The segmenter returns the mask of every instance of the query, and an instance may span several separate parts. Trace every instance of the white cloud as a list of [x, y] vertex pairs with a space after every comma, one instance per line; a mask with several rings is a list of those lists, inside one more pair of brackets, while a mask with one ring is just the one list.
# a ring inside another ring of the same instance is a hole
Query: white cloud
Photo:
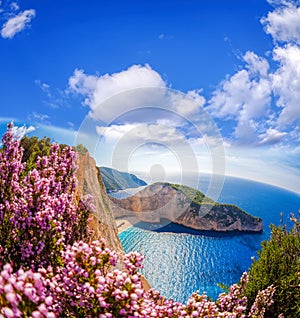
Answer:
[[235, 128], [235, 136], [241, 142], [250, 143], [255, 142], [256, 136], [257, 124], [255, 120], [268, 116], [271, 99], [271, 87], [268, 75], [269, 64], [266, 60], [258, 56], [252, 52], [248, 52], [243, 56], [246, 63], [246, 68], [239, 71], [222, 82], [219, 88], [214, 92], [207, 109], [212, 112], [213, 116], [220, 118], [233, 119], [237, 124]]
[[50, 85], [46, 83], [41, 82], [41, 80], [35, 80], [35, 84], [39, 86], [44, 92], [48, 92], [49, 88], [50, 90]]
[[28, 27], [32, 19], [35, 15], [35, 10], [31, 9], [30, 10], [26, 10], [11, 18], [3, 25], [1, 32], [2, 37], [5, 38], [12, 38], [26, 27]]
[[131, 145], [135, 144], [140, 145], [146, 143], [155, 143], [165, 145], [169, 145], [181, 143], [185, 140], [185, 136], [178, 132], [175, 127], [172, 127], [172, 123], [168, 123], [165, 121], [159, 121], [153, 124], [143, 123], [136, 123], [120, 125], [113, 125], [106, 127], [98, 126], [96, 127], [97, 133], [101, 136], [105, 138], [105, 141], [114, 143], [119, 142], [127, 145]]
[[[268, 68], [268, 64], [269, 63], [252, 52], [247, 52], [244, 57], [248, 70], [244, 69], [240, 70], [232, 76], [221, 82], [220, 87], [214, 92], [209, 104], [209, 108], [215, 116], [222, 118], [236, 118], [249, 119], [261, 116], [266, 115], [270, 100], [271, 87], [268, 78], [265, 78]], [[260, 75], [264, 73], [264, 77], [255, 78], [253, 75], [257, 73], [258, 71]]]
[[243, 57], [243, 59], [246, 63], [246, 67], [249, 71], [251, 75], [258, 75], [264, 77], [266, 77], [268, 75], [269, 65], [268, 61], [264, 58], [260, 57], [253, 52], [249, 51], [247, 51]]
[[69, 80], [69, 86], [76, 92], [85, 95], [89, 98], [87, 102], [92, 109], [94, 109], [104, 101], [111, 97], [124, 91], [125, 91], [137, 88], [150, 87], [165, 87], [165, 84], [160, 75], [156, 72], [148, 65], [143, 66], [139, 65], [133, 65], [126, 70], [109, 75], [109, 74], [102, 75], [98, 77], [91, 75], [86, 75], [83, 70], [75, 70], [73, 75]]
[[[290, 44], [283, 47], [276, 46], [273, 51], [273, 60], [279, 64], [277, 68], [272, 74], [269, 70], [269, 64], [265, 59], [258, 56], [252, 52], [247, 52], [244, 56], [245, 68], [237, 72], [233, 75], [222, 82], [219, 88], [214, 92], [209, 104], [208, 109], [215, 116], [219, 118], [230, 119], [234, 120], [236, 124], [234, 128], [234, 136], [238, 143], [267, 144], [274, 144], [282, 141], [283, 137], [287, 135], [287, 131], [291, 132], [295, 128], [293, 123], [300, 123], [300, 47]], [[279, 108], [275, 109], [271, 107], [271, 103], [274, 97], [277, 98], [276, 104]]]
[[[69, 91], [84, 95], [84, 104], [90, 107], [90, 115], [92, 118], [106, 122], [110, 122], [116, 118], [135, 109], [141, 108], [154, 107], [172, 111], [183, 116], [187, 116], [199, 110], [205, 103], [205, 99], [200, 94], [199, 90], [191, 91], [185, 94], [168, 89], [167, 85], [160, 75], [149, 66], [134, 65], [125, 70], [117, 73], [98, 76], [85, 74], [83, 70], [75, 70], [69, 81]], [[151, 117], [151, 111], [147, 114]]]
[[287, 132], [281, 132], [276, 129], [272, 128], [268, 128], [266, 132], [260, 135], [261, 140], [260, 144], [264, 145], [267, 144], [275, 144], [281, 141], [283, 137], [287, 136]]
[[16, 10], [15, 11], [19, 10], [19, 6], [16, 2], [12, 2], [10, 6], [12, 10]]
[[20, 139], [24, 137], [27, 134], [31, 132], [35, 131], [35, 127], [31, 125], [28, 127], [27, 127], [24, 125], [20, 127], [16, 126], [15, 125], [12, 129], [12, 131], [15, 137], [20, 138]]
[[[166, 85], [158, 73], [152, 70], [150, 66], [133, 65], [126, 70], [118, 73], [101, 75], [102, 76], [87, 75], [81, 70], [75, 70], [73, 75], [69, 80], [69, 88], [73, 91], [82, 95], [85, 96], [85, 104], [89, 106], [91, 110], [90, 115], [97, 119], [101, 119], [105, 121], [109, 121], [123, 113], [133, 104], [147, 105], [156, 96], [146, 96], [146, 92], [138, 89], [147, 88], [165, 88]], [[118, 95], [125, 93], [129, 91], [127, 98], [123, 95], [123, 100], [118, 100]], [[107, 102], [107, 106], [101, 107], [105, 102]], [[131, 91], [135, 89], [137, 90], [135, 92]], [[111, 100], [113, 104], [110, 104], [110, 98]]]
[[45, 83], [44, 83], [40, 80], [35, 80], [35, 84], [45, 93], [48, 98], [48, 99], [52, 99], [51, 88], [49, 84]]
[[295, 5], [300, 1], [296, 0], [267, 0], [267, 2], [271, 5], [275, 7], [282, 7], [289, 6], [295, 4]]
[[242, 118], [240, 118], [234, 131], [235, 132], [235, 136], [237, 139], [237, 143], [242, 144], [255, 144], [257, 139], [257, 133], [258, 123], [252, 119]]
[[285, 1], [280, 3], [284, 5], [277, 8], [273, 12], [269, 12], [267, 16], [261, 19], [262, 24], [265, 26], [265, 32], [273, 37], [273, 39], [277, 41], [290, 42], [295, 42], [300, 44], [300, 8], [294, 5], [292, 2]]
[[[268, 0], [270, 4], [274, 6], [274, 10], [270, 12], [261, 21], [265, 28], [266, 33], [271, 34], [277, 43], [273, 50], [273, 55], [267, 55], [272, 62], [272, 70], [267, 59], [261, 57], [250, 51], [246, 52], [243, 57], [244, 67], [233, 75], [227, 77], [213, 93], [207, 108], [215, 117], [227, 120], [231, 119], [236, 124], [230, 124], [233, 129], [236, 142], [256, 145], [267, 144], [274, 144], [288, 141], [293, 142], [299, 142], [299, 130], [297, 126], [300, 122], [300, 14], [300, 1]], [[279, 42], [289, 42], [283, 45]]]
[[273, 52], [275, 61], [279, 62], [279, 67], [271, 76], [272, 82], [272, 86], [274, 93], [278, 98], [277, 105], [283, 108], [278, 119], [278, 124], [281, 126], [289, 126], [295, 122], [299, 122], [300, 118], [300, 47], [293, 45], [288, 45], [284, 47], [276, 47]]
[[180, 93], [173, 92], [170, 97], [171, 97], [171, 104], [172, 108], [182, 115], [186, 115], [187, 116], [190, 114], [196, 113], [201, 107], [203, 107], [206, 101], [204, 97], [201, 94], [202, 90], [192, 90], [187, 92], [184, 96]]
[[28, 119], [34, 121], [34, 122], [38, 122], [42, 123], [46, 125], [51, 125], [50, 118], [50, 116], [46, 114], [36, 113], [38, 112], [32, 112], [32, 114], [28, 116]]
[[96, 88], [97, 84], [98, 77], [93, 75], [86, 75], [83, 70], [80, 70], [76, 69], [73, 74], [69, 79], [69, 88], [75, 92], [79, 94], [86, 95], [88, 96], [89, 100], [85, 101], [88, 103], [93, 98], [93, 94]]

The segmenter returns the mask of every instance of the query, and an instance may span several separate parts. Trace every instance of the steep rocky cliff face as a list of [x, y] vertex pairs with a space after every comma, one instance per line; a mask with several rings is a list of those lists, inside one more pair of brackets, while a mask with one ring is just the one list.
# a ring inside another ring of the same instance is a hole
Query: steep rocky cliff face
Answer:
[[[176, 223], [187, 226], [194, 229], [203, 230], [221, 231], [226, 232], [230, 231], [253, 232], [261, 232], [263, 229], [263, 224], [261, 219], [250, 215], [245, 212], [236, 206], [232, 205], [224, 204], [215, 205], [207, 204], [203, 204], [200, 206], [194, 203], [191, 203], [190, 208], [174, 221]], [[203, 217], [199, 214], [199, 210], [204, 215]]]
[[[162, 218], [166, 218], [176, 223], [198, 230], [211, 230], [223, 232], [233, 231], [254, 232], [261, 232], [263, 229], [263, 224], [260, 218], [254, 217], [234, 205], [223, 204], [219, 204], [204, 196], [203, 203], [199, 203], [195, 202], [183, 191], [167, 183], [156, 183], [147, 187], [135, 195], [126, 199], [118, 200], [112, 198], [113, 204], [112, 205], [115, 217], [122, 217], [131, 215], [132, 213], [142, 221], [149, 222], [159, 222]], [[189, 193], [199, 191], [193, 189]], [[189, 190], [187, 186], [184, 190]]]
[[[92, 216], [90, 225], [94, 233], [90, 240], [97, 240], [103, 238], [106, 240], [108, 247], [116, 251], [121, 256], [119, 265], [123, 268], [122, 256], [124, 255], [124, 251], [118, 236], [118, 232], [112, 209], [110, 205], [110, 201], [106, 193], [105, 187], [99, 170], [96, 166], [95, 160], [87, 152], [82, 154], [78, 154], [77, 164], [79, 169], [76, 172], [76, 176], [78, 180], [77, 191], [80, 196], [88, 194], [93, 196], [96, 209]], [[142, 285], [145, 290], [149, 290], [151, 287], [146, 278], [141, 276]]]
[[145, 188], [141, 191], [134, 195], [125, 199], [119, 200], [111, 198], [113, 211], [116, 218], [126, 216], [130, 216], [134, 211], [141, 221], [150, 222], [159, 222], [161, 218], [167, 218], [171, 220], [174, 220], [185, 212], [191, 202], [181, 191], [178, 191], [167, 184], [163, 183], [155, 183]]
[[105, 238], [108, 246], [109, 247], [115, 250], [122, 255], [124, 252], [118, 236], [118, 232], [109, 201], [100, 173], [93, 158], [87, 153], [79, 154], [78, 155], [77, 163], [78, 167], [76, 174], [78, 181], [77, 191], [80, 196], [88, 194], [93, 195], [96, 211], [93, 213], [90, 225], [95, 233], [91, 239], [93, 240]]

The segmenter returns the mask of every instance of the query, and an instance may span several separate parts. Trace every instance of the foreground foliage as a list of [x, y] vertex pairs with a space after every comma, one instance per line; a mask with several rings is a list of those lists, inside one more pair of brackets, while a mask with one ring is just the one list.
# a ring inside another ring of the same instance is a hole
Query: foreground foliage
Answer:
[[46, 317], [98, 317], [102, 318], [133, 317], [263, 317], [266, 310], [273, 302], [274, 286], [267, 286], [260, 290], [250, 303], [245, 294], [248, 282], [248, 274], [244, 274], [239, 283], [231, 286], [229, 291], [220, 295], [216, 302], [209, 300], [206, 295], [193, 294], [185, 304], [165, 299], [155, 290], [145, 291], [142, 285], [141, 276], [138, 271], [142, 266], [143, 257], [137, 253], [127, 254], [120, 263], [117, 253], [107, 248], [104, 241], [88, 242], [88, 216], [92, 206], [90, 198], [83, 202], [76, 196], [75, 161], [76, 156], [72, 148], [53, 145], [49, 153], [34, 160], [30, 160], [30, 167], [26, 167], [26, 162], [22, 161], [23, 150], [19, 141], [12, 134], [12, 125], [8, 125], [8, 131], [2, 138], [3, 147], [0, 153], [0, 258], [1, 265], [0, 280], [0, 317], [31, 317], [35, 318]]
[[277, 317], [280, 313], [287, 317], [300, 317], [300, 226], [299, 219], [292, 217], [293, 226], [288, 231], [287, 226], [272, 227], [272, 234], [270, 240], [263, 242], [262, 249], [259, 253], [259, 258], [252, 265], [249, 271], [249, 282], [246, 289], [246, 294], [250, 301], [254, 299], [259, 291], [262, 290], [271, 284], [275, 285], [276, 291], [274, 298], [274, 303], [271, 307], [267, 309], [266, 317]]

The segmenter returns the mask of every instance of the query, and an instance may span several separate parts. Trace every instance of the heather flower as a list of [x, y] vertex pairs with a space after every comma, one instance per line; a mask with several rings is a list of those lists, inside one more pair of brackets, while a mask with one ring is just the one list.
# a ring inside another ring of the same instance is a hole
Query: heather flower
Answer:
[[27, 318], [31, 315], [33, 317], [55, 317], [52, 307], [53, 304], [52, 297], [46, 296], [47, 293], [42, 275], [35, 273], [30, 270], [28, 272], [21, 269], [14, 273], [11, 264], [6, 264], [3, 268], [0, 274], [0, 317], [23, 317], [25, 314]]
[[2, 139], [3, 147], [0, 152], [0, 265], [11, 261], [16, 270], [21, 265], [26, 268], [38, 269], [39, 267], [58, 264], [61, 262], [60, 253], [66, 245], [74, 242], [87, 236], [87, 226], [89, 211], [92, 207], [91, 198], [80, 200], [76, 195], [75, 191], [77, 182], [74, 174], [76, 170], [75, 161], [76, 155], [71, 147], [66, 147], [61, 150], [57, 144], [52, 145], [49, 156], [39, 157], [36, 164], [36, 168], [24, 175], [25, 165], [22, 161], [23, 149], [20, 145], [20, 141], [14, 137], [12, 131], [13, 125], [9, 123], [8, 128]]
[[266, 289], [258, 292], [254, 303], [251, 308], [249, 315], [249, 317], [258, 318], [263, 318], [267, 307], [271, 306], [273, 303], [273, 296], [275, 292], [275, 288], [272, 286], [270, 286]]

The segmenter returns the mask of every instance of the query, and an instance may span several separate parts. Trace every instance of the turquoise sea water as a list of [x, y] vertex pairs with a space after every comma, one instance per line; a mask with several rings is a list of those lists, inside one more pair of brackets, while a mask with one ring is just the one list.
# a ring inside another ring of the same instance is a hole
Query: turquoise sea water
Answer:
[[[162, 296], [183, 302], [195, 291], [205, 292], [214, 299], [222, 291], [216, 284], [221, 283], [229, 285], [238, 281], [242, 273], [249, 268], [252, 256], [257, 256], [256, 251], [260, 249], [261, 242], [270, 236], [269, 224], [280, 224], [280, 212], [284, 213], [283, 220], [286, 220], [289, 213], [297, 213], [300, 206], [300, 195], [273, 186], [242, 179], [227, 177], [224, 184], [222, 192], [218, 201], [224, 203], [233, 203], [250, 213], [263, 219], [264, 225], [264, 231], [260, 234], [218, 234], [214, 232], [201, 232], [195, 236], [195, 232], [181, 226], [164, 221], [160, 224], [153, 225], [142, 222], [119, 234], [120, 238], [126, 252], [135, 250], [145, 255], [144, 268], [142, 272], [154, 288], [161, 292]], [[205, 182], [198, 187], [201, 191], [205, 190]]]

